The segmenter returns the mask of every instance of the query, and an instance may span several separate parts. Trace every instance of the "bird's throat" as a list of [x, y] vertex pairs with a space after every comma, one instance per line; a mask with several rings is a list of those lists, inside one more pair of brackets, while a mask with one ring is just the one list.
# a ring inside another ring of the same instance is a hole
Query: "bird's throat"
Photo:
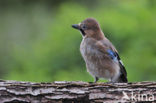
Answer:
[[85, 34], [84, 30], [80, 29], [81, 34], [84, 36], [85, 36]]

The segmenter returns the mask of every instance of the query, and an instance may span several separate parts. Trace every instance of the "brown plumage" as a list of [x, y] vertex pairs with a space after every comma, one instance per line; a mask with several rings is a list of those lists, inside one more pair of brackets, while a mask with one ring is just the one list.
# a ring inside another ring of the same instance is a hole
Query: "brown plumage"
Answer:
[[110, 41], [105, 37], [98, 23], [95, 19], [91, 18], [87, 18], [87, 19], [80, 23], [81, 24], [75, 24], [71, 26], [74, 28], [80, 30], [81, 33], [83, 37], [83, 39], [80, 46], [80, 50], [83, 58], [84, 58], [86, 64], [87, 70], [95, 79], [95, 83], [99, 78], [103, 78], [107, 79], [112, 82], [127, 82], [127, 73], [123, 64], [122, 61], [121, 61], [117, 51]]

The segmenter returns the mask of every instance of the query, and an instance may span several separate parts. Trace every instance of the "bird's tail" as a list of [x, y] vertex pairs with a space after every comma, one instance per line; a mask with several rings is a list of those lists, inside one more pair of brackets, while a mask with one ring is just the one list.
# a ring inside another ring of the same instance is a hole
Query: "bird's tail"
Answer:
[[124, 66], [123, 67], [122, 63], [120, 63], [120, 73], [121, 73], [118, 79], [118, 82], [122, 82], [123, 84], [123, 82], [127, 83], [128, 81], [127, 77], [127, 73]]
[[121, 83], [127, 83], [128, 81], [126, 76], [122, 74], [121, 74], [118, 79], [118, 82]]

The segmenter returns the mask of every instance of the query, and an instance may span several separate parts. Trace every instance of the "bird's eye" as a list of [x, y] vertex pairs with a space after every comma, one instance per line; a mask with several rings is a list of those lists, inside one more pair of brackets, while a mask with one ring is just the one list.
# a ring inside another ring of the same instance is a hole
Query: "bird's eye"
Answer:
[[87, 28], [86, 25], [83, 25], [82, 28], [83, 30]]

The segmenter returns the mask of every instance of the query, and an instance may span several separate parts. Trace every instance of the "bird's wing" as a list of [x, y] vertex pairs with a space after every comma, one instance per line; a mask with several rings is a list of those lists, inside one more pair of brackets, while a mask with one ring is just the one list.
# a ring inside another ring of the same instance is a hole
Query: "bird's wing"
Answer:
[[107, 57], [111, 58], [113, 61], [119, 63], [119, 65], [121, 73], [120, 79], [123, 79], [121, 81], [127, 82], [127, 73], [122, 61], [121, 60], [117, 51], [110, 41], [107, 39], [105, 44], [105, 41], [104, 43], [100, 42], [97, 42], [96, 45], [99, 50], [100, 51], [106, 55], [107, 55]]

